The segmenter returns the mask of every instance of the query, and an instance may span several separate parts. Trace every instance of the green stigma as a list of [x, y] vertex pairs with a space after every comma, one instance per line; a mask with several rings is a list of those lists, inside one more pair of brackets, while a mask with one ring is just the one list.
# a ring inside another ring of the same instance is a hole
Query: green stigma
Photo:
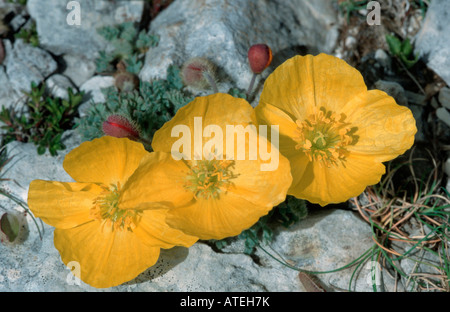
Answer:
[[120, 195], [120, 184], [111, 186], [110, 188], [104, 187], [104, 192], [94, 200], [93, 205], [90, 211], [91, 216], [105, 225], [111, 227], [111, 230], [133, 230], [136, 226], [138, 214], [135, 210], [120, 209], [118, 204]]
[[214, 159], [212, 160], [201, 160], [193, 161], [186, 179], [185, 187], [194, 193], [194, 198], [199, 198], [199, 197], [208, 199], [213, 198], [218, 198], [221, 192], [226, 190], [232, 184], [231, 179], [238, 177], [232, 173], [232, 169], [234, 165], [234, 161], [228, 160], [218, 160]]

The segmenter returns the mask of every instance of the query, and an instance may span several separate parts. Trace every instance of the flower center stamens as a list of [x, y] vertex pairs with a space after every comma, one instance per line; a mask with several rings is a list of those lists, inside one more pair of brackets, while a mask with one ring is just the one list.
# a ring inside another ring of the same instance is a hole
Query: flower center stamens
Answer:
[[227, 190], [232, 184], [231, 180], [237, 177], [232, 171], [234, 165], [234, 161], [228, 160], [218, 160], [215, 159], [211, 160], [199, 160], [193, 161], [189, 167], [191, 167], [187, 175], [185, 188], [193, 192], [196, 199], [200, 197], [208, 199], [211, 198], [218, 198], [220, 193]]
[[345, 122], [345, 114], [338, 115], [329, 111], [322, 107], [317, 113], [311, 115], [303, 121], [299, 120], [296, 121], [297, 127], [297, 136], [293, 138], [297, 144], [295, 148], [304, 152], [308, 157], [310, 161], [319, 161], [329, 167], [338, 163], [344, 163], [348, 150], [345, 148], [349, 145], [354, 144], [357, 138], [353, 133], [358, 129], [354, 127], [350, 127], [350, 124]]
[[101, 222], [105, 226], [110, 227], [112, 231], [117, 230], [133, 230], [137, 224], [139, 215], [136, 210], [120, 209], [118, 205], [120, 194], [120, 182], [116, 185], [112, 185], [109, 187], [103, 187], [104, 191], [93, 201], [93, 205], [90, 211], [90, 216]]

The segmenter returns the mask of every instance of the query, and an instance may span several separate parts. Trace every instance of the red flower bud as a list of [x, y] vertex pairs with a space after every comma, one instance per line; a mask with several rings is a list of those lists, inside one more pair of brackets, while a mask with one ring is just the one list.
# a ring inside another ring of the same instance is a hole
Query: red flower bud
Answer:
[[138, 139], [140, 136], [139, 132], [136, 126], [126, 118], [120, 115], [110, 115], [107, 119], [102, 125], [102, 129], [105, 134], [113, 137], [120, 138]]
[[265, 44], [256, 44], [251, 46], [248, 52], [248, 58], [251, 69], [254, 74], [259, 74], [266, 68], [271, 64], [272, 58], [272, 52], [269, 46]]

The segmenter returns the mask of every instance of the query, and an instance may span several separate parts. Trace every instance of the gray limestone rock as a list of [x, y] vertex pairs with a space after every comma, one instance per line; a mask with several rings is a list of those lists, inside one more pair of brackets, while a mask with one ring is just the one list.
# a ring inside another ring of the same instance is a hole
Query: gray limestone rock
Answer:
[[[258, 248], [256, 254], [259, 258], [261, 266], [271, 268], [280, 268], [280, 274], [291, 271], [286, 265], [293, 267], [315, 272], [326, 272], [336, 270], [336, 272], [323, 273], [315, 275], [323, 289], [330, 292], [352, 291], [373, 292], [372, 283], [368, 279], [370, 271], [370, 261], [362, 263], [358, 269], [356, 265], [346, 268], [342, 268], [357, 259], [373, 246], [370, 227], [357, 213], [348, 210], [332, 209], [321, 209], [316, 211], [310, 210], [307, 218], [301, 221], [287, 229], [281, 226], [275, 227], [273, 242], [268, 246], [263, 246], [264, 249]], [[235, 253], [242, 252], [244, 248], [242, 241], [236, 241], [229, 246], [225, 247], [224, 252]], [[387, 290], [393, 290], [393, 281], [387, 276], [383, 276], [383, 283], [379, 283]], [[300, 284], [301, 291], [310, 291], [304, 285]], [[294, 271], [296, 279], [299, 272]], [[280, 262], [274, 260], [273, 256], [280, 260]], [[352, 279], [353, 272], [357, 272]], [[293, 280], [294, 276], [288, 273]]]
[[251, 45], [264, 42], [271, 47], [274, 57], [271, 66], [263, 72], [263, 77], [288, 58], [300, 53], [306, 45], [309, 53], [326, 52], [330, 53], [335, 45], [338, 33], [337, 28], [337, 12], [330, 1], [324, 0], [317, 1], [301, 0], [286, 1], [282, 0], [267, 1], [249, 0], [176, 0], [151, 22], [150, 33], [158, 35], [160, 39], [158, 46], [150, 49], [147, 53], [144, 67], [139, 76], [143, 81], [163, 77], [168, 66], [173, 63], [179, 66], [193, 57], [205, 57], [219, 67], [219, 92], [228, 92], [228, 88], [233, 84], [242, 89], [247, 89], [252, 76], [247, 59], [247, 52]]
[[63, 59], [65, 68], [64, 69], [63, 74], [67, 77], [78, 87], [79, 87], [95, 74], [96, 67], [95, 62], [81, 55], [71, 54], [64, 54]]
[[443, 87], [439, 92], [439, 96], [438, 96], [440, 104], [444, 107], [448, 109], [450, 109], [450, 88], [446, 87]]
[[57, 63], [48, 52], [40, 48], [31, 46], [32, 45], [26, 43], [21, 39], [17, 39], [12, 46], [11, 41], [5, 40], [6, 57], [4, 63], [9, 80], [14, 89], [19, 92], [24, 91], [28, 92], [31, 91], [31, 82], [38, 84], [45, 80], [49, 76], [57, 70]]
[[4, 66], [0, 65], [0, 107], [11, 108], [16, 108], [23, 101], [19, 101], [23, 95], [19, 92], [15, 90], [10, 82]]
[[83, 102], [80, 106], [78, 110], [79, 110], [80, 117], [86, 116], [87, 112], [93, 103], [98, 103], [105, 102], [105, 98], [102, 92], [102, 88], [103, 89], [114, 86], [115, 82], [114, 77], [110, 76], [94, 76], [87, 81], [80, 87], [80, 91], [85, 92]]
[[450, 127], [450, 112], [444, 107], [439, 107], [436, 111], [436, 116], [449, 127]]
[[76, 92], [76, 86], [72, 83], [70, 79], [63, 75], [59, 74], [55, 74], [51, 76], [46, 80], [46, 87], [50, 94], [56, 97], [64, 99], [68, 99], [69, 98], [68, 93], [68, 89], [71, 88], [73, 92]]
[[131, 1], [81, 0], [77, 1], [80, 5], [80, 25], [70, 25], [67, 21], [73, 15], [67, 16], [71, 13], [75, 13], [75, 8], [70, 6], [68, 7], [69, 1], [51, 0], [29, 0], [27, 3], [27, 9], [32, 18], [36, 21], [37, 29], [41, 46], [56, 55], [67, 54], [65, 53], [79, 54], [92, 59], [96, 58], [96, 53], [106, 47], [106, 43], [101, 36], [97, 33], [97, 29], [104, 26], [118, 24], [128, 21], [140, 21], [143, 11], [144, 5], [144, 1]]
[[415, 49], [426, 62], [428, 66], [438, 74], [450, 86], [450, 48], [448, 43], [450, 40], [450, 25], [448, 21], [450, 18], [450, 2], [447, 0], [432, 0], [427, 10], [427, 14], [420, 31], [415, 38]]

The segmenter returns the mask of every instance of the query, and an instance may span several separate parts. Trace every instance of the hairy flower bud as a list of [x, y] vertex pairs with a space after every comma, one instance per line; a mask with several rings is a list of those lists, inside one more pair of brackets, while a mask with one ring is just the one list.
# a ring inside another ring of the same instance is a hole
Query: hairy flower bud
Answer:
[[251, 70], [255, 74], [260, 74], [266, 68], [271, 64], [272, 58], [272, 52], [269, 46], [265, 44], [256, 44], [252, 45], [248, 51], [248, 58]]
[[120, 138], [139, 139], [140, 135], [136, 125], [135, 125], [126, 118], [120, 115], [110, 115], [107, 119], [102, 125], [102, 129], [105, 134], [113, 137]]
[[210, 86], [214, 89], [215, 85], [215, 66], [208, 59], [204, 58], [192, 58], [182, 66], [181, 75], [183, 81], [185, 85], [193, 87], [199, 89], [204, 89]]
[[139, 84], [139, 79], [136, 75], [129, 72], [123, 71], [125, 72], [118, 72], [114, 75], [115, 81], [115, 85], [120, 92], [129, 92], [134, 90], [138, 88]]

